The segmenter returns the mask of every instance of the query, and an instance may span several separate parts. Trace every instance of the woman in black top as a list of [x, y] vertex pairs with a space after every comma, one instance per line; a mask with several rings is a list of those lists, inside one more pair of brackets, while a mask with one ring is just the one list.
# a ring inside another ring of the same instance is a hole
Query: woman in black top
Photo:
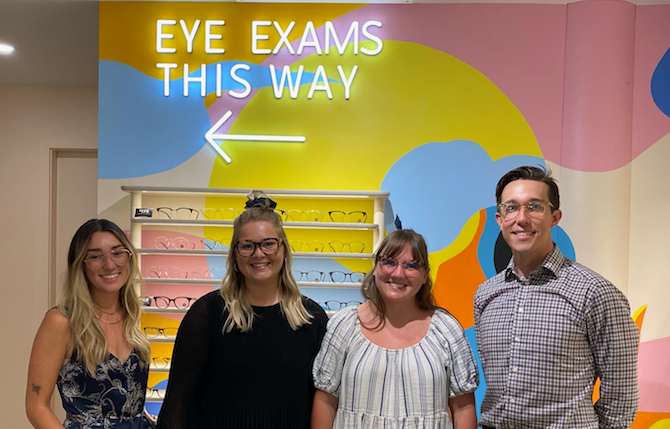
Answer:
[[167, 391], [158, 422], [158, 429], [283, 429], [308, 429], [314, 392], [311, 373], [311, 366], [325, 332], [327, 317], [320, 305], [300, 294], [291, 270], [291, 251], [278, 214], [273, 211], [277, 204], [258, 191], [254, 191], [249, 197], [245, 211], [235, 220], [226, 273], [220, 290], [209, 293], [197, 301], [182, 320], [176, 340]]

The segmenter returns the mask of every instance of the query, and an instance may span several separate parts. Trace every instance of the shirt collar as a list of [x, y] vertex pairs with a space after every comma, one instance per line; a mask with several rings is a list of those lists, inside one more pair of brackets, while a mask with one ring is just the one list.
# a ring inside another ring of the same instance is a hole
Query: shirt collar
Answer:
[[[558, 277], [559, 271], [563, 264], [565, 257], [555, 243], [552, 251], [546, 256], [542, 264], [530, 274], [529, 278], [533, 277], [533, 275], [543, 270], [549, 271], [554, 277]], [[520, 277], [517, 272], [513, 255], [505, 270], [505, 280], [508, 281], [515, 279], [519, 279]]]

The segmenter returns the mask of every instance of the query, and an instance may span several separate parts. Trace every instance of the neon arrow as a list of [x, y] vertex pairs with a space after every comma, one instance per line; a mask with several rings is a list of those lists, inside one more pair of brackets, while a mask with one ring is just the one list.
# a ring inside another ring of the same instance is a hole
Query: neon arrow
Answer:
[[269, 142], [278, 142], [301, 143], [305, 142], [306, 138], [303, 136], [283, 136], [261, 135], [224, 134], [215, 132], [232, 116], [232, 111], [228, 111], [215, 123], [213, 127], [209, 129], [205, 135], [205, 138], [210, 145], [218, 152], [227, 163], [231, 163], [232, 160], [215, 141], [215, 139], [224, 140], [258, 141]]

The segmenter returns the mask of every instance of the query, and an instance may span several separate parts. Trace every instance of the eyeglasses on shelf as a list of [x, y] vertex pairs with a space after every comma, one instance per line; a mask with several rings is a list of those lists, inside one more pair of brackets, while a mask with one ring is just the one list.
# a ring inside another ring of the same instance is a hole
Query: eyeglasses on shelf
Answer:
[[329, 243], [329, 246], [333, 252], [337, 253], [341, 253], [345, 252], [345, 248], [349, 250], [349, 253], [362, 253], [365, 249], [365, 244], [359, 241], [353, 241], [348, 243], [339, 241], [334, 241]]
[[157, 369], [165, 369], [169, 367], [171, 362], [171, 358], [167, 357], [153, 357], [152, 360], [153, 367]]
[[356, 211], [346, 212], [338, 210], [333, 211], [328, 211], [331, 221], [336, 222], [364, 223], [366, 222], [367, 218], [367, 213], [363, 211]]
[[169, 249], [190, 250], [194, 250], [196, 245], [184, 237], [176, 237], [172, 239], [163, 236], [159, 236], [154, 239], [155, 247], [159, 249]]
[[200, 210], [200, 212], [206, 220], [234, 220], [240, 213], [239, 211], [233, 208], [222, 208], [220, 209], [208, 208]]
[[327, 310], [335, 311], [340, 310], [349, 306], [359, 305], [363, 303], [356, 301], [348, 301], [328, 300], [330, 301], [325, 301], [323, 307]]
[[216, 240], [204, 239], [200, 240], [201, 244], [201, 248], [205, 250], [228, 250], [231, 242], [231, 238], [225, 238], [222, 240]]
[[320, 211], [314, 210], [303, 211], [294, 209], [290, 210], [282, 210], [276, 209], [275, 211], [281, 216], [283, 221], [293, 221], [297, 222], [301, 221], [306, 222], [319, 222], [323, 219], [324, 213]]
[[108, 257], [118, 266], [123, 266], [128, 264], [132, 256], [131, 251], [125, 248], [121, 248], [119, 249], [113, 249], [110, 253], [96, 252], [92, 252], [85, 257], [84, 262], [90, 269], [97, 270], [104, 266]]
[[159, 399], [163, 399], [165, 398], [166, 390], [165, 388], [160, 389], [152, 388], [147, 388], [147, 396], [161, 398]]
[[173, 337], [177, 335], [178, 329], [177, 327], [168, 327], [164, 328], [156, 327], [144, 327], [143, 330], [145, 334], [148, 338], [161, 338], [159, 337], [168, 338]]
[[156, 210], [157, 218], [170, 219], [190, 219], [197, 220], [199, 217], [199, 211], [195, 209], [186, 207], [182, 207], [175, 209], [168, 207], [158, 207]]
[[321, 241], [315, 240], [291, 240], [290, 244], [292, 251], [297, 252], [323, 252], [324, 245]]
[[198, 280], [211, 278], [211, 274], [209, 270], [205, 268], [198, 268], [190, 270], [182, 270], [177, 267], [168, 267], [150, 266], [142, 270], [143, 277], [151, 279], [152, 278], [175, 279], [191, 279]]
[[334, 271], [328, 273], [333, 283], [343, 283], [348, 281], [352, 283], [361, 283], [364, 278], [366, 273], [362, 272], [350, 272]]
[[324, 272], [318, 271], [313, 271], [315, 270], [305, 272], [297, 270], [293, 270], [292, 272], [296, 281], [302, 281], [304, 280], [310, 282], [322, 282], [324, 279]]
[[151, 306], [152, 302], [154, 303], [154, 306], [160, 309], [166, 309], [172, 305], [173, 307], [183, 309], [188, 308], [195, 302], [197, 298], [180, 296], [174, 298], [170, 298], [166, 296], [148, 296], [144, 298], [144, 302], [145, 306]]

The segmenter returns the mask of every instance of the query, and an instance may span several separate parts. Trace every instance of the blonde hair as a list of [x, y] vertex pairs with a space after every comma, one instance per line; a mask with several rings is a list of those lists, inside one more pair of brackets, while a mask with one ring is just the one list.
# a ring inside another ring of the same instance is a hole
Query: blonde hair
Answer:
[[310, 324], [313, 317], [306, 309], [302, 302], [302, 296], [291, 270], [292, 256], [286, 235], [283, 229], [281, 217], [273, 209], [277, 205], [261, 191], [255, 190], [248, 195], [247, 209], [236, 218], [233, 225], [233, 234], [230, 245], [226, 268], [226, 274], [223, 279], [220, 292], [229, 313], [223, 327], [223, 334], [231, 332], [234, 327], [245, 333], [252, 329], [254, 318], [253, 309], [246, 296], [245, 280], [237, 266], [237, 259], [238, 255], [235, 249], [239, 238], [240, 229], [249, 223], [258, 222], [268, 222], [274, 227], [284, 249], [284, 263], [280, 272], [279, 283], [280, 303], [281, 309], [291, 328], [295, 330], [305, 324]]
[[140, 273], [136, 250], [119, 227], [111, 221], [104, 219], [90, 219], [78, 229], [71, 242], [68, 255], [68, 269], [63, 290], [58, 301], [58, 308], [69, 318], [69, 328], [73, 343], [73, 351], [77, 351], [77, 359], [83, 363], [90, 375], [95, 374], [97, 365], [108, 358], [108, 341], [95, 315], [94, 308], [83, 266], [91, 237], [96, 232], [108, 232], [114, 235], [131, 254], [129, 265], [129, 278], [120, 291], [120, 305], [125, 314], [123, 325], [123, 336], [137, 352], [141, 360], [148, 363], [150, 359], [150, 344], [140, 328], [141, 304], [140, 295], [145, 287]]

